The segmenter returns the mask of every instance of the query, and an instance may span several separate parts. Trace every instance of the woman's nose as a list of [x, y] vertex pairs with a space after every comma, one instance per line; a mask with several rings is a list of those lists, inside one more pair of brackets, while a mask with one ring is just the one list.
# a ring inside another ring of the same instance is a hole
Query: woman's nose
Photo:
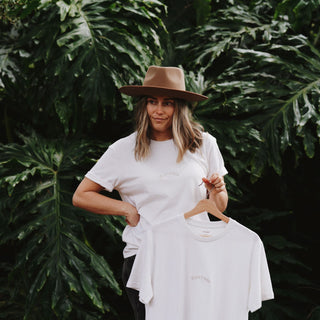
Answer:
[[158, 103], [156, 106], [155, 111], [157, 113], [163, 113], [163, 106], [162, 108], [161, 104]]

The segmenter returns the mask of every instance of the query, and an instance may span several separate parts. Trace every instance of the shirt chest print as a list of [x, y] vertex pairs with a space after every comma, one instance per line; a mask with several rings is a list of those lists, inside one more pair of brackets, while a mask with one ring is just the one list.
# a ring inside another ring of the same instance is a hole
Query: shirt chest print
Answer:
[[173, 170], [172, 172], [168, 172], [162, 173], [159, 175], [159, 178], [162, 179], [169, 177], [176, 176], [176, 177], [180, 176], [180, 173], [176, 171], [174, 172]]
[[200, 275], [191, 275], [190, 277], [191, 281], [197, 281], [209, 284], [211, 284], [211, 279], [203, 275], [199, 274]]
[[183, 176], [183, 174], [188, 172], [188, 168], [186, 168], [185, 164], [181, 163], [179, 164], [174, 166], [170, 168], [162, 168], [163, 170], [160, 169], [158, 173], [157, 172], [159, 179], [160, 179], [164, 180], [172, 178], [174, 179], [175, 178]]

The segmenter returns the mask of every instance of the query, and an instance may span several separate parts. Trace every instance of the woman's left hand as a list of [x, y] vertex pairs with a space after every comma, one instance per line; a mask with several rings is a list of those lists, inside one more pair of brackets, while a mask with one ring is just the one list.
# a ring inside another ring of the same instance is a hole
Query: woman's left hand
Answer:
[[205, 186], [210, 194], [212, 192], [216, 193], [219, 193], [225, 190], [226, 190], [225, 184], [223, 176], [222, 176], [217, 173], [213, 173], [209, 179], [205, 178], [202, 178], [202, 180], [205, 184]]

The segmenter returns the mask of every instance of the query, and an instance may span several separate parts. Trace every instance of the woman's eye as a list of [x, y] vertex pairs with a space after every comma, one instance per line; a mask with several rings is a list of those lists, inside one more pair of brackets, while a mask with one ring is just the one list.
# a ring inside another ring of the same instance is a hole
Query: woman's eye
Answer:
[[[166, 107], [170, 107], [174, 106], [174, 102], [172, 101], [165, 101], [161, 103], [163, 107], [164, 106]], [[151, 105], [157, 105], [158, 103], [158, 101], [150, 99], [151, 100], [147, 100], [147, 103]]]

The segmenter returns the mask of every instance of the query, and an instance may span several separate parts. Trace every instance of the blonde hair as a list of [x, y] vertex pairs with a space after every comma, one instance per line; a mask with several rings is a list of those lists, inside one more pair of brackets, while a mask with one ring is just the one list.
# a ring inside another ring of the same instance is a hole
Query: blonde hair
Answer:
[[[184, 100], [174, 99], [175, 103], [175, 108], [173, 116], [172, 129], [173, 139], [179, 151], [178, 153], [177, 162], [180, 162], [187, 150], [193, 153], [199, 148], [201, 147], [203, 138], [202, 136], [203, 128], [200, 124], [194, 121], [191, 113], [186, 102]], [[151, 130], [151, 126], [146, 106], [147, 106], [147, 97], [143, 97], [137, 102], [135, 112], [136, 130], [137, 134], [135, 148], [135, 156], [136, 160], [143, 160], [149, 155], [150, 151]]]

